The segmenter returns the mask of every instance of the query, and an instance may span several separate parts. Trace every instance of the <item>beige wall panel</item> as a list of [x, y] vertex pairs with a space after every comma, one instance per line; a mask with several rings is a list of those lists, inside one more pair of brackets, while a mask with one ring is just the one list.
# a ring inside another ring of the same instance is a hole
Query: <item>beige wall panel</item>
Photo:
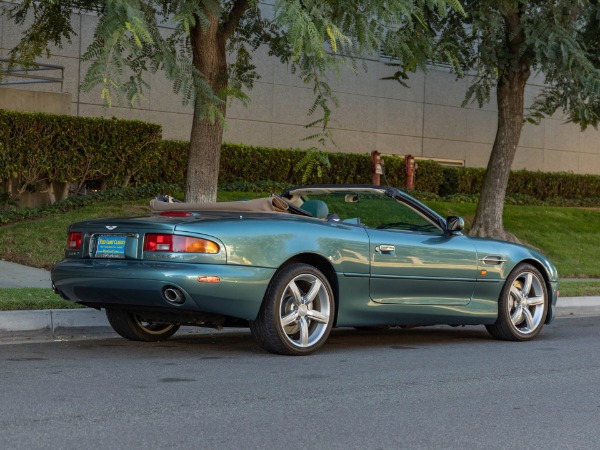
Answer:
[[134, 120], [149, 121], [155, 123], [160, 123], [156, 121], [150, 121], [148, 117], [149, 112], [144, 110], [140, 110], [118, 107], [106, 108], [96, 105], [80, 105], [79, 110], [79, 116], [86, 117], [99, 117], [110, 118], [114, 117], [120, 119]]
[[[51, 64], [59, 65], [64, 67], [63, 76], [63, 92], [70, 93], [72, 94], [73, 99], [77, 99], [77, 96], [79, 88], [79, 60], [75, 58], [70, 58], [57, 56], [53, 56], [51, 59], [42, 61], [43, 60], [37, 60], [42, 63], [45, 61]], [[61, 88], [60, 83], [50, 83], [46, 84], [22, 85], [23, 88], [31, 89], [34, 85], [35, 90], [50, 92], [61, 92]], [[62, 72], [58, 71], [46, 71], [42, 73], [45, 76], [55, 77], [60, 78]]]
[[539, 86], [527, 84], [525, 88], [525, 93], [524, 91], [525, 97], [524, 102], [525, 108], [529, 108], [533, 103], [537, 97], [542, 91], [543, 88]]
[[274, 83], [274, 68], [275, 64], [280, 65], [279, 61], [276, 57], [268, 55], [269, 47], [265, 45], [261, 45], [253, 54], [253, 63], [256, 67], [256, 71], [260, 76], [259, 82], [266, 83]]
[[[87, 92], [80, 90], [78, 94], [79, 101], [83, 104], [99, 105], [99, 106], [103, 105], [103, 100], [101, 99], [102, 85], [97, 85]], [[91, 63], [87, 61], [81, 61], [80, 82], [81, 84], [85, 77], [87, 71], [90, 67]]]
[[386, 154], [392, 154], [402, 156], [409, 155], [418, 156], [422, 156], [422, 138], [420, 137], [396, 135], [394, 134], [386, 134], [378, 133], [376, 137], [376, 145], [375, 149], [381, 153]]
[[250, 120], [228, 119], [223, 141], [231, 143], [239, 143], [247, 145], [263, 146], [272, 147], [272, 142], [273, 124], [268, 122], [259, 122]]
[[466, 133], [464, 137], [465, 141], [492, 144], [495, 138], [497, 126], [497, 112], [475, 109], [465, 109], [466, 121]]
[[340, 68], [339, 75], [332, 71], [327, 76], [330, 87], [337, 93], [356, 94], [372, 97], [376, 95], [377, 89], [379, 82], [379, 73], [378, 68], [379, 64], [377, 61], [365, 60], [366, 69], [366, 73], [363, 67], [362, 61], [357, 63], [357, 71], [355, 74], [351, 68], [344, 66]]
[[81, 14], [81, 25], [82, 29], [81, 40], [81, 44], [82, 54], [85, 53], [89, 45], [93, 42], [94, 34], [97, 25], [99, 20], [97, 16], [88, 14]]
[[586, 174], [600, 174], [600, 154], [587, 154], [583, 153], [579, 155], [579, 173]]
[[543, 170], [544, 158], [544, 150], [539, 148], [534, 148], [522, 146], [518, 146], [512, 166], [512, 170], [518, 170], [539, 171]]
[[[378, 105], [378, 98], [341, 93], [335, 93], [339, 103], [338, 108], [332, 105], [331, 124], [332, 128], [357, 131], [361, 131], [376, 132], [378, 115], [377, 111]], [[321, 113], [318, 109], [312, 117], [309, 117], [313, 120], [317, 119]]]
[[312, 116], [308, 116], [308, 112], [314, 101], [312, 90], [308, 89], [289, 86], [275, 85], [273, 95], [273, 118], [275, 123], [280, 123], [297, 125], [301, 126], [317, 119], [318, 111]]
[[465, 143], [465, 167], [478, 167], [483, 168], [487, 167], [492, 148], [492, 144], [470, 143]]
[[[481, 109], [476, 100], [469, 103], [467, 107], [471, 109], [479, 109], [486, 111], [493, 111], [497, 112], [497, 101], [496, 94], [494, 89], [491, 90], [489, 101], [482, 105]], [[467, 85], [467, 89], [478, 79], [473, 76], [466, 76], [465, 78]], [[453, 77], [450, 73], [448, 76]], [[465, 94], [466, 96], [466, 89]]]
[[579, 152], [580, 148], [580, 130], [579, 126], [571, 123], [565, 123], [561, 121], [553, 119], [545, 119], [545, 137], [545, 149], [561, 150], [573, 152]]
[[71, 114], [71, 95], [67, 93], [58, 93], [23, 90], [19, 90], [8, 88], [0, 88], [0, 109], [33, 112], [42, 112], [56, 114]]
[[276, 86], [291, 86], [299, 88], [307, 88], [307, 87], [299, 76], [299, 73], [292, 74], [289, 64], [276, 63], [273, 67], [273, 81]]
[[[0, 49], [4, 49], [5, 48], [4, 43], [4, 34], [7, 32], [8, 26], [6, 23], [7, 19], [3, 16], [0, 16]], [[0, 10], [4, 9], [4, 6], [2, 2], [0, 2]], [[0, 51], [0, 57], [3, 57], [2, 53]]]
[[579, 173], [579, 154], [574, 152], [550, 150], [546, 149], [544, 153], [544, 163], [541, 169], [543, 171], [558, 172], [568, 172]]
[[145, 99], [144, 102], [150, 110], [172, 112], [184, 114], [192, 114], [194, 108], [190, 105], [184, 106], [182, 102], [184, 96], [180, 93], [177, 94], [173, 92], [173, 83], [166, 78], [163, 73], [157, 73], [155, 74], [148, 74], [146, 78], [147, 82], [151, 85], [151, 89], [145, 90], [144, 95]]
[[422, 145], [422, 157], [427, 158], [438, 158], [447, 159], [466, 160], [466, 151], [467, 147], [475, 145], [482, 145], [480, 144], [473, 144], [457, 141], [438, 139], [434, 139], [424, 138]]
[[[125, 96], [122, 97], [122, 101], [120, 103], [119, 98], [114, 90], [111, 90], [111, 94], [112, 106], [126, 109], [139, 110], [145, 110], [155, 112], [157, 112], [150, 107], [150, 103], [154, 90], [151, 86], [151, 89], [145, 90], [143, 96], [134, 103], [133, 107], [130, 107]], [[101, 97], [103, 86], [101, 85], [95, 85], [89, 92], [81, 91], [78, 92], [79, 100], [82, 105], [89, 105], [104, 106], [104, 101]], [[82, 82], [91, 63], [89, 62], [81, 62], [81, 68], [80, 79]], [[174, 97], [177, 97], [173, 94]]]
[[545, 81], [545, 75], [539, 72], [532, 72], [528, 80], [528, 84], [534, 86], [542, 87], [542, 88], [546, 86]]
[[540, 124], [536, 125], [526, 122], [523, 125], [520, 138], [519, 145], [525, 147], [534, 148], [538, 148], [543, 149], [544, 145], [546, 120], [542, 120]]
[[[29, 28], [33, 21], [28, 17], [23, 25], [15, 26], [13, 21], [3, 17], [0, 29], [2, 48], [11, 49], [17, 45], [21, 40], [23, 31]], [[49, 46], [52, 55], [71, 57], [75, 58], [79, 56], [80, 32], [80, 20], [78, 15], [71, 16], [71, 24], [76, 34], [71, 37], [71, 43], [64, 41], [62, 48], [52, 45]], [[58, 64], [60, 63], [48, 62], [50, 64]], [[43, 61], [38, 59], [39, 63]]]
[[592, 127], [588, 127], [585, 131], [580, 133], [580, 149], [582, 153], [588, 153], [597, 155], [600, 154], [600, 130], [595, 129]]
[[412, 102], [383, 98], [378, 98], [377, 121], [377, 132], [380, 133], [400, 135], [405, 135], [418, 137], [422, 136], [423, 128], [423, 103]]
[[[375, 149], [376, 141], [376, 133], [362, 132], [334, 129], [332, 131], [333, 135], [333, 139], [337, 146], [328, 144], [327, 150], [333, 152], [341, 152], [364, 153], [370, 152]], [[273, 132], [272, 143], [273, 147], [290, 148], [299, 148], [306, 149], [315, 146], [319, 144], [314, 140], [303, 141], [302, 139], [318, 131], [318, 129], [307, 129], [302, 126], [282, 124], [273, 124]]]
[[230, 118], [268, 122], [273, 121], [273, 86], [269, 84], [257, 82], [249, 93], [250, 99], [246, 107], [241, 102], [237, 100], [227, 106], [227, 117]]
[[[303, 126], [286, 124], [273, 123], [272, 126], [272, 139], [271, 137], [272, 146], [278, 148], [296, 148], [305, 149], [319, 145], [315, 140], [309, 140], [307, 141], [301, 140], [320, 131], [315, 128], [307, 129]], [[330, 146], [330, 150], [334, 146]]]
[[404, 82], [410, 87], [404, 87], [396, 81], [392, 80], [381, 80], [381, 78], [392, 76], [396, 71], [394, 67], [385, 66], [384, 60], [378, 64], [378, 77], [377, 90], [369, 95], [376, 95], [381, 98], [385, 98], [417, 102], [424, 102], [424, 94], [425, 74], [421, 72], [409, 74], [409, 79]]
[[189, 141], [192, 127], [192, 116], [187, 114], [170, 113], [160, 112], [149, 112], [147, 121], [154, 123], [158, 123], [162, 125], [163, 133], [163, 139]]
[[450, 140], [465, 141], [467, 126], [466, 111], [464, 108], [441, 106], [437, 105], [425, 104], [424, 113], [424, 137]]
[[466, 79], [455, 80], [455, 77], [446, 70], [434, 68], [425, 74], [425, 103], [439, 105], [460, 107], [464, 99], [466, 93], [467, 85]]
[[327, 149], [332, 152], [364, 153], [370, 153], [371, 151], [376, 149], [376, 138], [377, 134], [374, 132], [360, 132], [349, 130], [333, 130], [333, 139], [337, 146], [338, 147], [330, 146]]

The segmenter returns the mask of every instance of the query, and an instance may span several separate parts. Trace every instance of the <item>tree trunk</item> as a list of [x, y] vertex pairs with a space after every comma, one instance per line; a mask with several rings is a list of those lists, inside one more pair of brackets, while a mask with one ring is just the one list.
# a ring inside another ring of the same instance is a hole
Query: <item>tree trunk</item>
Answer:
[[[189, 202], [210, 202], [216, 200], [222, 138], [223, 134], [223, 122], [216, 117], [213, 123], [206, 114], [201, 113], [206, 109], [200, 107], [200, 102], [206, 101], [197, 92], [193, 119], [187, 173], [185, 199]], [[218, 17], [210, 16], [210, 26], [202, 28], [199, 21], [191, 31], [191, 42], [193, 54], [193, 64], [204, 76], [204, 80], [224, 102], [216, 106], [225, 118], [226, 108], [225, 90], [227, 83], [226, 38], [219, 30], [219, 22]]]
[[471, 235], [518, 242], [517, 238], [504, 230], [503, 221], [504, 202], [511, 168], [520, 138], [524, 115], [524, 94], [526, 83], [530, 74], [529, 66], [522, 67], [499, 80], [497, 91], [498, 113], [498, 128], [484, 179], [483, 189], [481, 193], [473, 226], [469, 234]]

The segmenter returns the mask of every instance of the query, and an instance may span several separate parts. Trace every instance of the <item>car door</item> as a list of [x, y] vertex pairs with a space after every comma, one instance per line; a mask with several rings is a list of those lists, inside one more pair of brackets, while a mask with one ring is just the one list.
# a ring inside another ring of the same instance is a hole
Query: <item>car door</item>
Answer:
[[[445, 234], [442, 229], [421, 211], [396, 200], [393, 205], [392, 222], [382, 223], [366, 228], [370, 241], [371, 270], [370, 275], [370, 296], [374, 302], [390, 304], [419, 305], [465, 305], [471, 300], [478, 274], [477, 253], [473, 244], [465, 236]], [[388, 212], [386, 221], [391, 217]]]

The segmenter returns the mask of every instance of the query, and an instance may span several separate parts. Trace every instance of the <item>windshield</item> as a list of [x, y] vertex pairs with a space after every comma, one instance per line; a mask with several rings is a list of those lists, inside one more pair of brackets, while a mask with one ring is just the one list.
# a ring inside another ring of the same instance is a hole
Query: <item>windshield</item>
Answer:
[[362, 192], [343, 191], [335, 192], [326, 192], [310, 189], [310, 193], [302, 192], [301, 198], [296, 198], [294, 204], [307, 211], [314, 217], [321, 218], [338, 219], [349, 224], [364, 226], [371, 228], [432, 234], [443, 234], [443, 231], [438, 224], [420, 210], [387, 195], [383, 192], [370, 191]]

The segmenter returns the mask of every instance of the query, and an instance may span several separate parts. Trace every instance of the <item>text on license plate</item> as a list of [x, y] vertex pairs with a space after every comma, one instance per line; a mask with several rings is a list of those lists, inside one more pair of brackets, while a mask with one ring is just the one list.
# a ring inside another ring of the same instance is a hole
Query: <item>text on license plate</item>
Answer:
[[126, 235], [99, 235], [97, 238], [97, 243], [95, 256], [99, 258], [125, 258]]

